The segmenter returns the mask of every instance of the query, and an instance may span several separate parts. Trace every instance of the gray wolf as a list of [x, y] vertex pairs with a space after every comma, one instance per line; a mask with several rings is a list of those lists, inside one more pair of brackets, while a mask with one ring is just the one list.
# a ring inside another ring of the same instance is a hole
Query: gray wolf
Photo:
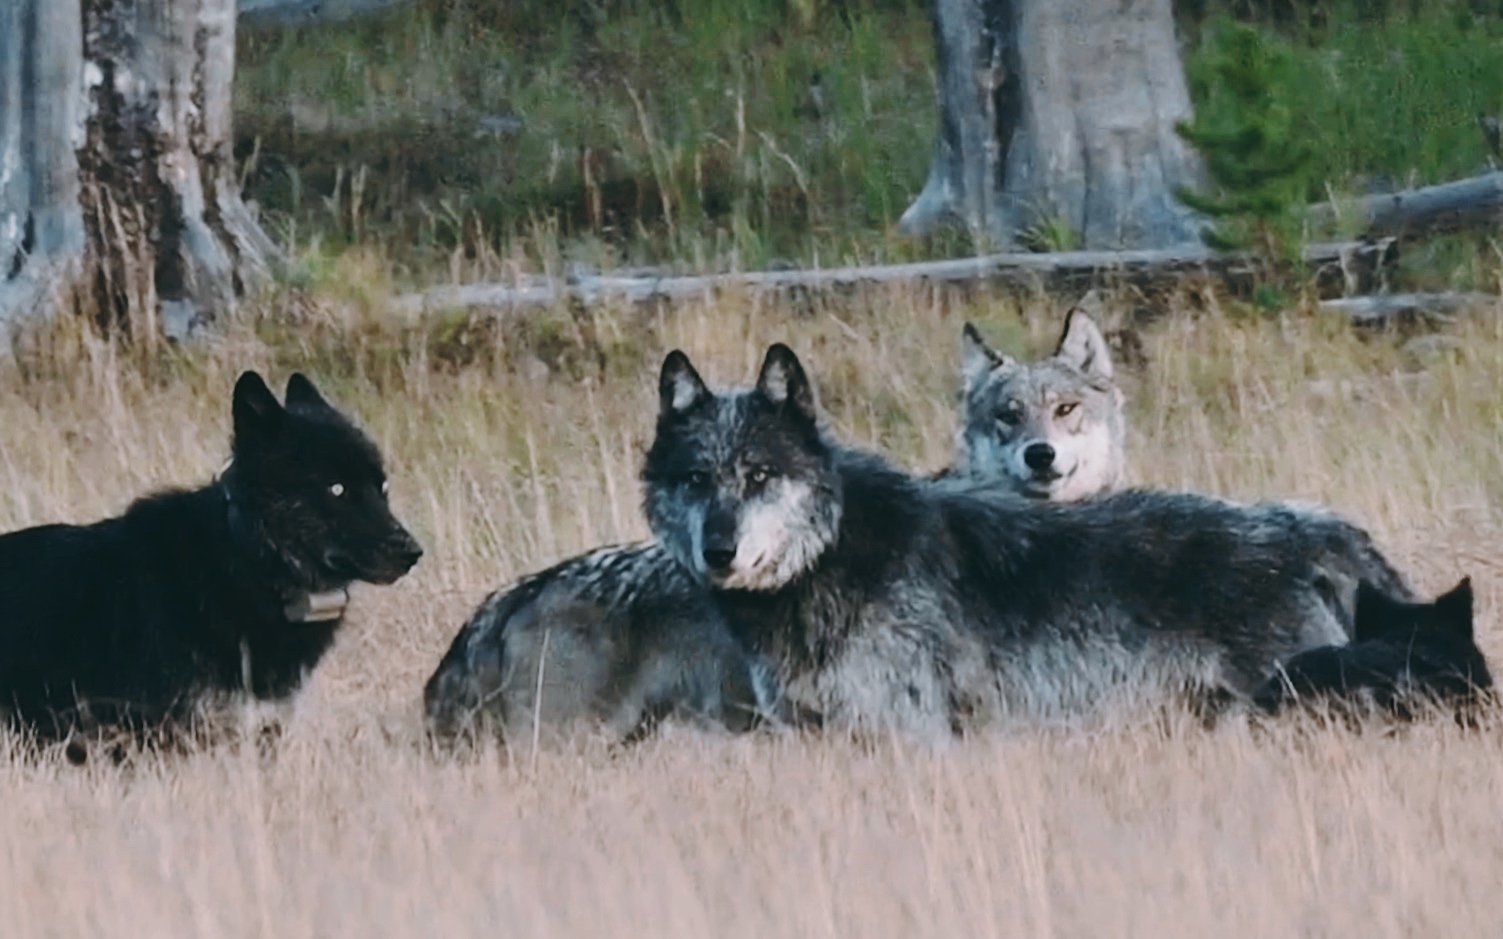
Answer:
[[812, 386], [795, 354], [780, 343], [769, 348], [754, 388], [712, 393], [682, 351], [672, 352], [661, 367], [657, 432], [643, 464], [644, 508], [657, 539], [714, 592], [721, 613], [747, 652], [767, 664], [791, 705], [820, 715], [826, 726], [860, 731], [892, 729], [930, 739], [1010, 720], [1069, 718], [1096, 711], [1108, 701], [1173, 697], [1247, 699], [1279, 662], [1307, 649], [1346, 641], [1352, 623], [1346, 588], [1371, 570], [1387, 593], [1407, 591], [1361, 530], [1328, 513], [1275, 504], [1246, 506], [1185, 493], [1131, 491], [1076, 503], [1040, 502], [964, 478], [921, 480], [831, 438], [821, 426]]
[[1429, 603], [1399, 601], [1363, 582], [1358, 590], [1353, 639], [1349, 644], [1311, 649], [1291, 658], [1252, 695], [1255, 706], [1274, 715], [1298, 706], [1336, 708], [1355, 714], [1377, 712], [1403, 720], [1412, 720], [1419, 704], [1450, 706], [1464, 715], [1494, 686], [1486, 660], [1474, 641], [1473, 594], [1469, 578], [1464, 578], [1452, 589]]
[[232, 460], [215, 480], [199, 488], [164, 491], [135, 501], [121, 515], [86, 525], [51, 524], [0, 535], [0, 706], [12, 722], [46, 740], [101, 728], [140, 731], [186, 722], [202, 701], [222, 694], [265, 703], [287, 700], [336, 639], [351, 582], [393, 583], [419, 561], [421, 548], [388, 508], [386, 477], [377, 447], [298, 373], [287, 382], [285, 408], [255, 372], [245, 372], [234, 387]]
[[[746, 656], [731, 635], [707, 587], [677, 563], [671, 552], [651, 542], [603, 548], [566, 561], [498, 589], [477, 608], [455, 638], [425, 687], [424, 702], [429, 731], [444, 740], [470, 735], [488, 725], [509, 742], [527, 741], [534, 733], [551, 741], [578, 731], [598, 731], [608, 740], [632, 740], [666, 717], [741, 731], [759, 722], [810, 722], [813, 715], [791, 713], [755, 657]], [[1028, 495], [1049, 499], [1079, 498], [1120, 481], [1121, 453], [1121, 395], [1111, 383], [1111, 358], [1097, 328], [1082, 312], [1071, 313], [1055, 356], [1044, 363], [1020, 363], [992, 352], [969, 323], [963, 333], [962, 431], [957, 438], [957, 469], [980, 478], [998, 477]], [[1016, 407], [1028, 416], [1017, 425], [1038, 428], [1059, 443], [1059, 456], [1021, 480], [1014, 472], [1028, 443], [1020, 438], [999, 440], [1005, 426], [999, 415]], [[1083, 447], [1066, 438], [1091, 440]]]
[[491, 731], [512, 747], [535, 736], [549, 744], [577, 733], [597, 732], [609, 742], [631, 741], [668, 717], [742, 732], [777, 711], [776, 699], [758, 665], [745, 657], [722, 621], [710, 594], [660, 545], [649, 543], [608, 547], [570, 559], [496, 591], [471, 615], [424, 688], [428, 729], [438, 740], [451, 741]]
[[1073, 501], [1120, 489], [1126, 482], [1124, 395], [1115, 381], [1110, 349], [1096, 324], [1078, 308], [1070, 311], [1054, 354], [1034, 362], [1021, 362], [992, 350], [972, 324], [965, 324], [962, 343], [961, 425], [957, 435], [956, 472], [1004, 483], [1025, 497], [1057, 501]]

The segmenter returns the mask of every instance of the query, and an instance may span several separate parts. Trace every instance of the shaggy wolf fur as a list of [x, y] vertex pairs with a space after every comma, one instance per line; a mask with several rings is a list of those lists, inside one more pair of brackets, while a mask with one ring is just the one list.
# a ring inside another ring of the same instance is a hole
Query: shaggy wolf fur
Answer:
[[1405, 721], [1414, 718], [1417, 703], [1448, 706], [1464, 714], [1477, 706], [1482, 695], [1494, 685], [1486, 659], [1475, 643], [1472, 588], [1468, 577], [1429, 604], [1394, 600], [1364, 582], [1359, 589], [1352, 643], [1309, 650], [1291, 658], [1253, 694], [1253, 702], [1265, 712], [1278, 713], [1297, 706], [1332, 706], [1355, 713], [1379, 712]]
[[1124, 395], [1116, 382], [1109, 347], [1095, 323], [1080, 309], [1071, 309], [1054, 355], [1034, 362], [1020, 362], [991, 349], [972, 324], [966, 324], [963, 336], [961, 426], [958, 433], [956, 472], [1004, 483], [1023, 496], [1054, 501], [1074, 501], [1122, 488], [1126, 475]]
[[1193, 495], [1135, 491], [1074, 504], [1036, 502], [963, 479], [919, 481], [872, 455], [840, 446], [821, 430], [811, 384], [793, 352], [776, 344], [768, 352], [754, 389], [712, 393], [681, 351], [668, 355], [660, 377], [660, 416], [643, 472], [646, 513], [658, 539], [714, 590], [732, 630], [749, 652], [767, 662], [792, 704], [820, 714], [828, 727], [903, 730], [929, 739], [1007, 719], [1072, 717], [1119, 698], [1159, 700], [1168, 694], [1250, 696], [1280, 661], [1306, 649], [1344, 641], [1352, 622], [1342, 586], [1370, 568], [1389, 573], [1381, 589], [1406, 590], [1361, 531], [1331, 515], [1276, 504], [1245, 506]]
[[[471, 616], [426, 684], [424, 698], [429, 728], [439, 739], [464, 735], [490, 724], [510, 741], [529, 739], [534, 730], [551, 739], [582, 728], [601, 730], [608, 740], [638, 736], [660, 718], [677, 716], [739, 730], [763, 718], [779, 722], [792, 719], [758, 662], [747, 658], [731, 636], [706, 586], [679, 566], [671, 554], [653, 543], [607, 547], [563, 562], [495, 591]], [[962, 432], [957, 438], [958, 464], [977, 479], [1004, 476], [1013, 488], [1021, 485], [997, 458], [998, 409], [1020, 394], [1033, 426], [1051, 425], [1040, 407], [1063, 408], [1066, 381], [1080, 386], [1067, 400], [1083, 402], [1078, 419], [1067, 414], [1052, 425], [1095, 439], [1109, 424], [1114, 428], [1109, 446], [1076, 448], [1060, 443], [1071, 468], [1047, 482], [1022, 487], [1039, 498], [1066, 499], [1095, 494], [1096, 487], [1120, 481], [1120, 469], [1088, 465], [1095, 460], [1121, 460], [1121, 394], [1099, 393], [1089, 381], [1110, 385], [1110, 356], [1093, 322], [1073, 312], [1053, 360], [1022, 364], [992, 353], [969, 324], [963, 338]], [[1030, 395], [1018, 388], [1046, 389]]]
[[119, 516], [87, 525], [45, 525], [0, 536], [0, 710], [45, 740], [112, 726], [139, 730], [190, 717], [198, 704], [219, 694], [273, 702], [289, 698], [333, 642], [341, 622], [348, 585], [354, 581], [391, 584], [416, 564], [422, 549], [388, 509], [382, 456], [366, 436], [324, 400], [303, 375], [291, 376], [284, 407], [255, 372], [246, 372], [234, 386], [232, 462], [216, 480], [198, 489], [167, 491], [140, 499]]
[[430, 731], [439, 739], [453, 739], [490, 729], [511, 745], [537, 735], [548, 743], [576, 732], [600, 731], [609, 741], [631, 740], [668, 716], [741, 731], [777, 708], [761, 670], [745, 658], [724, 625], [708, 591], [656, 543], [605, 547], [525, 578], [490, 595], [461, 630], [425, 687], [425, 707]]

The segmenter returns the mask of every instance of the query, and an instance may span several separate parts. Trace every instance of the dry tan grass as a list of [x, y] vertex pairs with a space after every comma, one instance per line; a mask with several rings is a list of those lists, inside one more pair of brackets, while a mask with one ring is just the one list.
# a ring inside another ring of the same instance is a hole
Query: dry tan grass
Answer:
[[[417, 713], [421, 684], [470, 608], [495, 584], [602, 541], [640, 537], [634, 466], [651, 425], [656, 367], [667, 347], [683, 346], [713, 382], [748, 380], [768, 341], [788, 340], [807, 360], [838, 431], [928, 469], [948, 460], [957, 337], [967, 315], [1016, 351], [1044, 351], [1057, 328], [1059, 308], [897, 291], [799, 312], [733, 298], [650, 318], [610, 312], [470, 344], [475, 363], [456, 370], [403, 329], [376, 330], [336, 312], [317, 313], [294, 340], [240, 335], [188, 360], [129, 361], [103, 344], [76, 339], [47, 376], [0, 378], [0, 528], [113, 513], [145, 487], [203, 481], [225, 457], [229, 390], [239, 369], [258, 366], [278, 381], [303, 367], [369, 428], [391, 457], [395, 504], [430, 550], [418, 571], [391, 589], [359, 589], [343, 639], [309, 686], [274, 759], [232, 746], [176, 758], [73, 769], [54, 754], [0, 753], [0, 901], [7, 936], [306, 936], [353, 935], [1073, 936], [1486, 934], [1503, 854], [1503, 748], [1497, 726], [1471, 734], [1432, 724], [1400, 733], [1260, 732], [1235, 724], [1210, 733], [1178, 720], [1070, 733], [1019, 732], [928, 751], [892, 740], [866, 749], [820, 738], [722, 739], [677, 732], [628, 752], [438, 757], [421, 746]], [[1503, 484], [1503, 332], [1496, 319], [1458, 327], [1462, 347], [1417, 371], [1393, 341], [1358, 342], [1339, 324], [1303, 316], [1247, 323], [1215, 311], [1170, 317], [1145, 331], [1149, 366], [1130, 380], [1135, 476], [1146, 483], [1329, 502], [1363, 522], [1427, 593], [1469, 572], [1478, 583], [1483, 646], [1501, 653], [1500, 488]], [[579, 354], [583, 335], [606, 361]]]

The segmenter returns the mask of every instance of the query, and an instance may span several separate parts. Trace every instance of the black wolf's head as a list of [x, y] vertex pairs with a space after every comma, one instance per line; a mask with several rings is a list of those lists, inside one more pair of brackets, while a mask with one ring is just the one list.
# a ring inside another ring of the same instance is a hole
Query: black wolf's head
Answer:
[[1391, 648], [1395, 657], [1402, 655], [1411, 681], [1428, 685], [1440, 692], [1491, 688], [1492, 680], [1485, 658], [1475, 643], [1472, 587], [1469, 576], [1430, 603], [1396, 600], [1364, 581], [1359, 582], [1355, 609], [1353, 646]]
[[1493, 685], [1487, 662], [1474, 641], [1472, 592], [1469, 579], [1463, 579], [1455, 588], [1430, 603], [1411, 603], [1390, 597], [1364, 581], [1359, 584], [1353, 639], [1349, 645], [1317, 648], [1295, 656], [1254, 695], [1254, 702], [1274, 713], [1301, 699], [1349, 699], [1370, 704], [1400, 716], [1408, 716], [1410, 699], [1427, 698], [1438, 701], [1466, 701]]
[[659, 382], [660, 408], [655, 439], [646, 457], [643, 472], [646, 514], [654, 531], [684, 565], [720, 589], [776, 591], [812, 568], [837, 538], [841, 515], [841, 487], [832, 449], [820, 432], [814, 391], [795, 354], [782, 344], [769, 347], [755, 388], [716, 394], [708, 389], [684, 353], [674, 350], [664, 361]]
[[281, 559], [298, 585], [310, 590], [328, 590], [355, 581], [389, 584], [407, 572], [423, 554], [419, 544], [392, 514], [387, 501], [387, 482], [380, 454], [372, 442], [320, 395], [308, 378], [295, 373], [288, 382], [284, 408], [257, 373], [248, 370], [239, 378], [233, 394], [234, 454], [225, 480], [233, 506], [255, 525], [262, 540]]

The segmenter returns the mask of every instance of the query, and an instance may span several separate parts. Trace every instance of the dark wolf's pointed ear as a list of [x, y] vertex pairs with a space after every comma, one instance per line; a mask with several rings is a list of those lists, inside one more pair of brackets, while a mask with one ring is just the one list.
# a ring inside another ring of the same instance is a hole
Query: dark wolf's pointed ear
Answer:
[[285, 397], [287, 407], [305, 411], [334, 410], [309, 379], [301, 373], [294, 373], [288, 380]]
[[1435, 600], [1434, 604], [1437, 622], [1453, 635], [1464, 637], [1470, 642], [1474, 638], [1474, 600], [1469, 575], [1463, 578], [1455, 587]]
[[1354, 606], [1352, 642], [1359, 642], [1373, 640], [1386, 634], [1389, 630], [1392, 615], [1397, 602], [1372, 585], [1365, 579], [1359, 581]]
[[992, 349], [985, 341], [974, 325], [968, 322], [964, 325], [962, 337], [962, 392], [967, 394], [982, 385], [993, 370], [1012, 364], [1012, 359]]
[[241, 440], [269, 434], [278, 428], [285, 413], [282, 405], [267, 386], [261, 376], [254, 371], [246, 371], [238, 379], [233, 392], [232, 411], [234, 433], [237, 440]]
[[711, 393], [683, 351], [675, 349], [669, 353], [664, 362], [660, 374], [659, 388], [661, 416], [686, 413], [711, 396]]
[[1114, 370], [1109, 347], [1103, 335], [1093, 320], [1081, 308], [1075, 307], [1067, 315], [1065, 326], [1054, 356], [1072, 365], [1088, 376], [1109, 380], [1113, 377]]
[[790, 405], [795, 412], [812, 422], [816, 420], [817, 408], [814, 390], [804, 370], [794, 352], [786, 345], [778, 343], [768, 348], [757, 382], [757, 390], [772, 403], [779, 406]]

